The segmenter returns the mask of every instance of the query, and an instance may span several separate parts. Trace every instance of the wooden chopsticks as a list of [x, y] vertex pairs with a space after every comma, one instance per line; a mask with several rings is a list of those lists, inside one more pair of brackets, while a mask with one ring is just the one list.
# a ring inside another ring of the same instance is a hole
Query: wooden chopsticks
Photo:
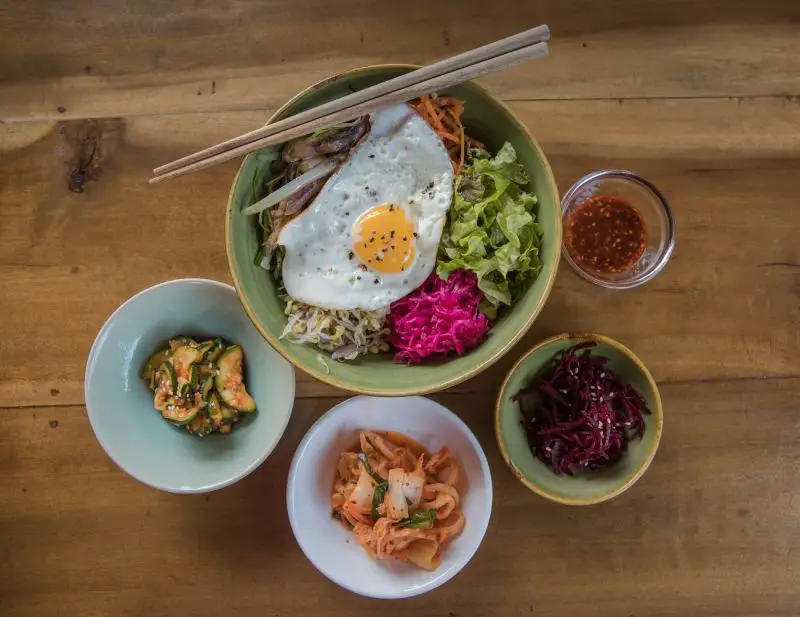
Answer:
[[482, 47], [474, 49], [370, 87], [223, 142], [156, 168], [150, 182], [154, 183], [203, 169], [234, 158], [303, 136], [330, 125], [350, 120], [375, 111], [381, 107], [408, 101], [428, 93], [438, 91], [475, 78], [537, 58], [545, 57], [548, 52], [549, 29], [545, 24]]

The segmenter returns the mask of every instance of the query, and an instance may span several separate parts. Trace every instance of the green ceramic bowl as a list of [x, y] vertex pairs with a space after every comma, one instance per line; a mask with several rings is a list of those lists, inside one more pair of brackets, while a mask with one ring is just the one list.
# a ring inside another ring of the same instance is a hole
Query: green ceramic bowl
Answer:
[[[568, 505], [588, 505], [608, 500], [624, 492], [642, 476], [650, 464], [658, 447], [663, 427], [663, 414], [660, 396], [652, 376], [642, 363], [629, 349], [610, 338], [595, 334], [562, 334], [547, 339], [536, 345], [521, 358], [510, 371], [499, 393], [495, 411], [495, 434], [502, 456], [515, 476], [531, 490], [553, 501]], [[531, 453], [521, 422], [519, 407], [510, 398], [547, 366], [557, 353], [571, 346], [589, 340], [597, 342], [592, 352], [609, 358], [608, 366], [626, 379], [646, 400], [652, 415], [645, 417], [646, 428], [643, 440], [631, 440], [626, 455], [617, 465], [600, 472], [589, 472], [568, 476], [557, 476]]]
[[[265, 342], [245, 314], [232, 286], [214, 281], [199, 279], [183, 279], [166, 282], [144, 290], [123, 303], [107, 320], [93, 343], [86, 366], [84, 389], [88, 417], [98, 441], [117, 465], [139, 481], [155, 488], [176, 493], [197, 493], [215, 490], [236, 482], [257, 468], [273, 450], [287, 425], [293, 405], [295, 384], [294, 369]], [[257, 405], [257, 411], [244, 417], [228, 435], [212, 434], [201, 439], [180, 428], [170, 426], [153, 407], [153, 395], [138, 374], [146, 359], [178, 334], [208, 338], [219, 336], [244, 348], [245, 382]]]
[[[559, 261], [562, 234], [560, 208], [556, 185], [546, 158], [533, 137], [508, 108], [477, 84], [466, 83], [445, 92], [466, 101], [464, 121], [471, 135], [495, 151], [506, 141], [511, 142], [530, 176], [539, 201], [538, 219], [544, 230], [542, 257], [544, 266], [540, 276], [510, 310], [496, 324], [487, 340], [477, 349], [466, 355], [438, 365], [409, 367], [393, 362], [389, 354], [367, 357], [350, 363], [327, 361], [328, 369], [321, 363], [316, 348], [288, 343], [278, 338], [285, 327], [284, 304], [277, 295], [275, 283], [270, 273], [253, 264], [258, 245], [257, 227], [252, 217], [241, 216], [240, 210], [254, 202], [254, 188], [262, 177], [266, 166], [255, 153], [246, 157], [233, 183], [226, 215], [226, 247], [232, 277], [245, 310], [261, 333], [277, 351], [298, 367], [322, 381], [349, 390], [372, 395], [393, 396], [421, 394], [443, 389], [463, 381], [485, 369], [505, 353], [523, 336], [540, 312], [552, 287]], [[363, 68], [336, 76], [315, 85], [298, 95], [281, 108], [270, 121], [282, 118], [349, 94], [351, 89], [362, 89], [409, 71], [415, 67], [391, 65]]]

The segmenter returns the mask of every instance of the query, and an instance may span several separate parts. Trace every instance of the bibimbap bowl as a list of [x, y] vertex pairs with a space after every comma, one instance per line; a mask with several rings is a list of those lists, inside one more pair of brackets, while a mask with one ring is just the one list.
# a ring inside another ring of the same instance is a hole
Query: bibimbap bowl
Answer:
[[[542, 230], [542, 243], [538, 254], [542, 264], [538, 277], [524, 286], [512, 306], [501, 311], [488, 336], [479, 346], [461, 356], [452, 356], [443, 362], [411, 365], [394, 361], [391, 352], [364, 355], [352, 361], [337, 361], [311, 345], [292, 343], [281, 337], [287, 324], [286, 303], [271, 272], [259, 267], [254, 259], [262, 242], [261, 230], [253, 216], [242, 215], [242, 210], [255, 202], [268, 160], [259, 153], [250, 154], [244, 160], [234, 180], [227, 207], [225, 232], [228, 261], [235, 287], [245, 310], [259, 331], [276, 350], [295, 365], [321, 381], [355, 392], [384, 396], [403, 396], [433, 392], [455, 385], [481, 372], [501, 357], [524, 335], [539, 314], [551, 290], [559, 263], [562, 237], [560, 206], [557, 188], [548, 161], [534, 138], [507, 107], [481, 87], [473, 83], [465, 83], [441, 93], [464, 100], [463, 124], [470, 136], [483, 142], [494, 156], [506, 141], [514, 147], [519, 161], [530, 179], [529, 191], [535, 192], [538, 200], [536, 219]], [[405, 65], [382, 65], [353, 70], [323, 81], [300, 93], [277, 111], [270, 121], [281, 119], [407, 72], [416, 67]]]

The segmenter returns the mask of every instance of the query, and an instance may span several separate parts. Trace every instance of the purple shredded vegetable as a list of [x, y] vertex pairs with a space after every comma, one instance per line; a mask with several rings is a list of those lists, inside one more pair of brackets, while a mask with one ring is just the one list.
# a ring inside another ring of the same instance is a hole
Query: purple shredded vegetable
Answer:
[[410, 365], [441, 360], [453, 352], [461, 355], [481, 344], [492, 324], [486, 316], [477, 309], [484, 295], [478, 288], [476, 274], [461, 270], [451, 274], [446, 282], [433, 273], [423, 285], [410, 294], [396, 301], [391, 305], [386, 324], [390, 331], [387, 339], [396, 349], [394, 360], [406, 362]]
[[620, 460], [626, 450], [630, 439], [643, 437], [645, 430], [644, 414], [651, 414], [645, 400], [629, 383], [605, 366], [609, 359], [590, 353], [595, 342], [585, 342], [560, 352], [547, 369], [511, 398], [519, 404], [528, 441], [533, 454], [557, 475], [573, 475], [576, 469], [601, 470]]

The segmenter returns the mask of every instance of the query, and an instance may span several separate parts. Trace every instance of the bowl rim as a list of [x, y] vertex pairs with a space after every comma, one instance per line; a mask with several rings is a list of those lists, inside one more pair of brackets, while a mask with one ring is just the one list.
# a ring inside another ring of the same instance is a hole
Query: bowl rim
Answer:
[[[516, 478], [532, 491], [545, 498], [564, 505], [576, 506], [597, 504], [611, 499], [623, 493], [629, 488], [643, 475], [650, 465], [659, 446], [663, 430], [663, 409], [659, 389], [651, 374], [642, 361], [627, 347], [612, 338], [596, 333], [562, 333], [547, 338], [537, 343], [517, 360], [504, 379], [495, 404], [494, 421], [495, 438], [503, 459]], [[653, 443], [638, 467], [623, 484], [614, 490], [594, 497], [582, 498], [560, 497], [545, 490], [525, 476], [513, 462], [500, 427], [500, 421], [509, 382], [527, 359], [536, 352], [548, 346], [566, 340], [578, 342], [590, 340], [607, 345], [619, 351], [631, 360], [642, 373], [653, 393], [654, 403], [652, 413], [656, 435]]]
[[[484, 361], [459, 375], [425, 387], [412, 387], [401, 390], [386, 391], [379, 386], [369, 387], [354, 386], [328, 374], [320, 368], [304, 364], [282, 349], [278, 340], [262, 326], [241, 290], [241, 284], [234, 267], [231, 231], [231, 220], [236, 186], [246, 163], [243, 159], [231, 184], [225, 215], [225, 245], [229, 271], [234, 283], [235, 290], [246, 313], [258, 331], [276, 351], [293, 365], [323, 383], [351, 392], [364, 395], [397, 397], [429, 394], [460, 384], [480, 373], [505, 355], [527, 332], [541, 312], [551, 292], [560, 264], [560, 247], [540, 299], [518, 331], [495, 353]], [[562, 247], [563, 229], [559, 191], [550, 163], [540, 145], [528, 128], [504, 102], [478, 83], [471, 81], [466, 82], [482, 91], [495, 103], [520, 127], [539, 155], [544, 164], [544, 172], [552, 188], [557, 210], [557, 218], [555, 244]], [[364, 73], [376, 69], [418, 69], [421, 65], [396, 63], [367, 65], [341, 72], [321, 80], [300, 91], [278, 108], [266, 122], [265, 126], [279, 118], [287, 108], [306, 96], [334, 81]]]
[[[141, 290], [128, 298], [115, 309], [99, 329], [88, 354], [84, 372], [84, 404], [86, 412], [93, 434], [104, 451], [117, 467], [139, 482], [152, 488], [175, 494], [197, 494], [215, 491], [232, 485], [250, 474], [258, 468], [274, 450], [283, 436], [290, 420], [293, 408], [290, 408], [283, 425], [274, 443], [260, 456], [239, 472], [230, 478], [213, 484], [196, 488], [174, 487], [151, 481], [132, 472], [120, 463], [97, 432], [93, 419], [98, 412], [92, 412], [89, 405], [89, 369], [97, 360], [101, 339], [113, 321], [126, 306], [141, 296], [145, 295], [159, 288], [175, 284], [194, 283], [216, 287], [235, 293], [235, 289], [232, 285], [211, 279], [199, 278], [181, 278], [161, 282]], [[296, 398], [296, 378], [294, 366], [288, 363], [292, 373], [291, 388], [291, 393], [292, 406]]]
[[475, 451], [478, 457], [483, 476], [482, 486], [487, 504], [486, 513], [480, 523], [478, 542], [463, 558], [463, 562], [447, 574], [425, 585], [413, 588], [410, 592], [375, 594], [365, 592], [337, 579], [328, 572], [322, 569], [308, 553], [300, 540], [290, 497], [293, 493], [299, 461], [299, 455], [318, 432], [323, 421], [342, 408], [348, 405], [358, 404], [359, 400], [386, 398], [367, 395], [357, 395], [349, 397], [333, 406], [320, 416], [308, 429], [294, 452], [287, 476], [286, 503], [287, 514], [292, 532], [299, 547], [311, 564], [326, 578], [340, 587], [358, 595], [380, 599], [400, 599], [413, 597], [432, 591], [450, 581], [468, 565], [483, 542], [491, 519], [493, 508], [493, 484], [491, 470], [486, 453], [472, 430], [461, 418], [448, 408], [432, 398], [416, 395], [404, 397], [410, 399], [423, 399], [436, 408], [435, 412], [449, 418], [462, 433]]
[[579, 277], [600, 287], [616, 290], [622, 290], [631, 289], [642, 285], [653, 279], [665, 268], [675, 249], [676, 235], [676, 224], [669, 202], [662, 192], [651, 182], [636, 172], [623, 169], [610, 168], [598, 170], [585, 175], [576, 181], [563, 195], [560, 202], [561, 218], [565, 217], [569, 202], [584, 186], [594, 181], [611, 178], [641, 186], [648, 190], [652, 195], [664, 214], [667, 222], [667, 237], [664, 248], [651, 268], [638, 276], [628, 280], [614, 281], [605, 279], [580, 266], [573, 258], [566, 243], [562, 242], [561, 253], [563, 257]]

